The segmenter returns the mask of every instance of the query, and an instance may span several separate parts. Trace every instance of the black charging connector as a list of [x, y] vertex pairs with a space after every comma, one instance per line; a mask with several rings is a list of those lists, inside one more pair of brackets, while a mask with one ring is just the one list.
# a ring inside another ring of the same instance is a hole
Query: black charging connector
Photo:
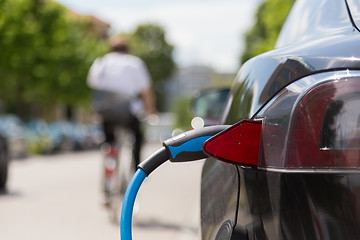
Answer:
[[121, 239], [126, 240], [132, 240], [132, 234], [131, 225], [132, 223], [132, 213], [136, 196], [141, 185], [145, 178], [151, 174], [154, 170], [165, 162], [170, 159], [171, 162], [183, 162], [201, 159], [208, 157], [203, 153], [202, 148], [204, 142], [216, 134], [229, 127], [226, 125], [220, 125], [216, 126], [212, 126], [186, 132], [167, 140], [163, 144], [164, 146], [138, 165], [138, 169], [131, 181], [128, 187], [124, 197], [121, 215], [120, 226], [120, 231]]
[[210, 126], [199, 129], [187, 131], [179, 135], [169, 139], [163, 142], [164, 147], [166, 148], [169, 155], [169, 160], [172, 162], [184, 162], [196, 160], [205, 158], [208, 156], [202, 151], [202, 147], [204, 142], [216, 134], [224, 130], [230, 126], [228, 125], [217, 125], [215, 126]]
[[144, 161], [137, 166], [144, 171], [147, 176], [159, 166], [169, 159], [172, 162], [184, 162], [197, 160], [202, 159], [207, 157], [202, 150], [202, 146], [205, 141], [211, 137], [229, 127], [228, 125], [219, 125], [215, 126], [211, 126], [185, 132], [179, 135], [169, 139], [163, 142], [163, 147], [158, 150]]
[[162, 147], [145, 160], [138, 165], [138, 168], [140, 168], [145, 172], [146, 176], [149, 176], [151, 172], [152, 172], [158, 167], [169, 159], [169, 155], [168, 152], [165, 147]]

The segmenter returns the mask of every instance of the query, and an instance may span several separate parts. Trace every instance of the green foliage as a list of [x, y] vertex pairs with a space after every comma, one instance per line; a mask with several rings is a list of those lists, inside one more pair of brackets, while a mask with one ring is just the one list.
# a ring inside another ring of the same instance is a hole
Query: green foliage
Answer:
[[165, 34], [164, 30], [159, 26], [151, 24], [139, 25], [136, 30], [130, 35], [131, 39], [131, 53], [143, 59], [146, 64], [148, 68], [153, 81], [156, 83], [160, 81], [163, 81], [170, 77], [173, 72], [175, 68], [175, 64], [172, 57], [173, 47], [166, 41]]
[[0, 60], [0, 73], [1, 79], [0, 98], [6, 102], [8, 111], [13, 112], [23, 117], [33, 114], [34, 108], [39, 109], [46, 107], [51, 109], [58, 104], [77, 105], [87, 100], [89, 93], [85, 83], [88, 69], [93, 60], [98, 56], [106, 51], [106, 45], [98, 39], [92, 31], [89, 21], [70, 13], [62, 6], [52, 1], [32, 0], [2, 0], [0, 4], [0, 49], [2, 56]]
[[174, 105], [172, 108], [176, 118], [175, 121], [175, 128], [180, 128], [178, 129], [186, 130], [190, 129], [191, 125], [191, 121], [194, 116], [194, 114], [190, 112], [192, 100], [188, 98], [183, 97], [179, 97], [174, 103]]
[[246, 33], [245, 40], [245, 51], [241, 57], [241, 61], [242, 63], [253, 57], [262, 53], [273, 49], [283, 24], [293, 4], [294, 0], [265, 0], [259, 7], [256, 14], [256, 22], [252, 28]]
[[[106, 40], [101, 40], [89, 18], [79, 16], [69, 11], [61, 5], [53, 1], [33, 0], [1, 0], [0, 5], [0, 50], [1, 54], [0, 63], [0, 99], [5, 102], [7, 112], [12, 112], [24, 118], [32, 116], [44, 116], [44, 109], [50, 111], [59, 104], [70, 107], [80, 105], [87, 104], [90, 96], [90, 89], [86, 87], [86, 79], [89, 68], [95, 58], [104, 54], [109, 50]], [[173, 47], [166, 42], [164, 30], [160, 27], [155, 25], [141, 25], [130, 35], [133, 45], [133, 53], [143, 59], [147, 65], [152, 78], [156, 86], [171, 75], [175, 67], [172, 57]]]
[[158, 109], [161, 110], [163, 107], [163, 82], [167, 80], [171, 76], [175, 69], [175, 63], [172, 55], [174, 47], [168, 43], [165, 37], [165, 32], [160, 26], [153, 24], [145, 24], [137, 27], [133, 33], [126, 34], [130, 41], [131, 44], [130, 53], [135, 55], [139, 57], [144, 61], [147, 66], [155, 87], [156, 99], [156, 104]]

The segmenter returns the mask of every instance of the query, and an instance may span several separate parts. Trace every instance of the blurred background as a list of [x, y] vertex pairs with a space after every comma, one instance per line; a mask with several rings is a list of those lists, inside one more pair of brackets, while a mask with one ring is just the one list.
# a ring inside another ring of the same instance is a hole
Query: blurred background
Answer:
[[[131, 39], [130, 53], [140, 57], [146, 63], [153, 81], [156, 94], [158, 117], [143, 125], [147, 143], [142, 154], [144, 159], [161, 145], [161, 141], [175, 134], [192, 128], [191, 122], [200, 118], [207, 124], [215, 124], [221, 113], [221, 104], [216, 106], [216, 115], [207, 116], [208, 108], [213, 108], [220, 98], [224, 100], [242, 63], [254, 56], [272, 49], [284, 21], [294, 0], [189, 0], [175, 1], [155, 0], [151, 1], [97, 0], [2, 0], [0, 4], [0, 215], [0, 239], [10, 240], [23, 238], [32, 239], [119, 239], [118, 226], [111, 223], [105, 210], [101, 205], [101, 156], [99, 148], [104, 138], [99, 118], [90, 105], [91, 91], [86, 85], [86, 78], [90, 66], [96, 58], [108, 52], [107, 42], [110, 36], [121, 34]], [[201, 168], [201, 162], [176, 166], [165, 165], [145, 183], [134, 218], [134, 239], [170, 239], [199, 239], [199, 203]], [[183, 169], [188, 175], [186, 182], [175, 177]], [[213, 90], [225, 91], [213, 98]]]

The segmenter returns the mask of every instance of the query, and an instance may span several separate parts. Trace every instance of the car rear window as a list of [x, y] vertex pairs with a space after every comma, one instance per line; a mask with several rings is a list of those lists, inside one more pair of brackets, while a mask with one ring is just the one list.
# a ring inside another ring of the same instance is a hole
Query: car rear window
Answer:
[[346, 6], [345, 1], [335, 0], [319, 0], [315, 1], [311, 0], [297, 0], [294, 4], [284, 25], [277, 42], [276, 48], [283, 47], [298, 42], [307, 41], [313, 39], [318, 39], [323, 37], [345, 33], [351, 33], [352, 29], [353, 29], [349, 18]]

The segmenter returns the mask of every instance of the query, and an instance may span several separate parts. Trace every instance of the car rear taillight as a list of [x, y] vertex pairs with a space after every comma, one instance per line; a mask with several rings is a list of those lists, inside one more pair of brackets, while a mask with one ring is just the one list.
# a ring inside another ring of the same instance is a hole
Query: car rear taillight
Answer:
[[261, 167], [311, 168], [349, 168], [360, 167], [360, 71], [341, 71], [340, 72], [322, 73], [304, 78], [290, 85], [280, 92], [274, 100], [268, 104], [258, 116], [263, 118], [263, 122], [261, 150], [259, 161]]
[[360, 71], [338, 71], [312, 75], [299, 80], [289, 85], [276, 95], [251, 121], [247, 120], [239, 122], [228, 129], [209, 139], [204, 145], [204, 150], [208, 155], [224, 161], [245, 166], [253, 166], [263, 168], [309, 168], [313, 169], [346, 168], [360, 168]]
[[259, 144], [260, 140], [261, 126], [261, 121], [244, 120], [230, 127], [211, 138], [203, 144], [203, 150], [207, 155], [223, 161], [236, 164], [240, 164], [245, 166], [256, 167], [258, 163]]

